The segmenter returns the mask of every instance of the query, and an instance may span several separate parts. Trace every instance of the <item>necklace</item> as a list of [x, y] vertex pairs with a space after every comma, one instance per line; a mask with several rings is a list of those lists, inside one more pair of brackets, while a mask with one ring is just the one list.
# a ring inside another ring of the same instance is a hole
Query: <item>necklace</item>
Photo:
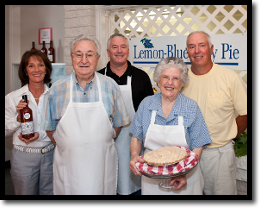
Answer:
[[[41, 98], [35, 98], [34, 95], [31, 90], [30, 91], [31, 88], [29, 86], [29, 90], [32, 94], [35, 100], [39, 100]], [[45, 91], [43, 90], [40, 95], [41, 97], [41, 94]], [[35, 94], [35, 95], [39, 95], [39, 93]], [[33, 92], [35, 92], [34, 90]], [[38, 92], [37, 90], [36, 92]]]

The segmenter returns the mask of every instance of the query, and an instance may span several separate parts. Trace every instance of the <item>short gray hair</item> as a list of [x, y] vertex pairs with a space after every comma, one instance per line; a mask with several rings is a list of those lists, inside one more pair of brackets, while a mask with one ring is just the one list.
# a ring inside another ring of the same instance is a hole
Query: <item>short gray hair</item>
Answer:
[[181, 72], [181, 79], [182, 87], [184, 87], [187, 83], [188, 85], [189, 80], [188, 73], [188, 68], [186, 64], [182, 59], [175, 57], [168, 57], [160, 60], [160, 61], [156, 66], [154, 72], [153, 79], [155, 83], [158, 83], [159, 81], [159, 79], [163, 70], [166, 69], [174, 67], [178, 68]]
[[92, 42], [96, 47], [97, 55], [100, 56], [101, 54], [101, 46], [99, 42], [96, 38], [92, 37], [89, 36], [85, 34], [82, 34], [78, 36], [71, 41], [70, 46], [70, 53], [73, 54], [73, 48], [78, 41], [87, 40]]
[[129, 41], [128, 40], [124, 35], [120, 34], [114, 34], [110, 36], [107, 42], [107, 49], [109, 49], [111, 39], [115, 37], [123, 37], [127, 42], [128, 48], [129, 46]]
[[188, 39], [192, 34], [199, 33], [205, 34], [207, 36], [208, 44], [209, 42], [209, 46], [211, 49], [212, 44], [210, 35], [207, 33], [203, 31], [195, 31], [191, 33], [187, 36], [186, 45], [188, 50]]

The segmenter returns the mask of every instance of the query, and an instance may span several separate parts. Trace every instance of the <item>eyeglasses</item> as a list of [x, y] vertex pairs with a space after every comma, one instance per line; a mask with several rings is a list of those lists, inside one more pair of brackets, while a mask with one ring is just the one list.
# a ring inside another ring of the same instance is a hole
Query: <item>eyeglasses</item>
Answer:
[[72, 54], [74, 58], [78, 60], [82, 60], [84, 54], [86, 59], [87, 58], [89, 60], [93, 60], [95, 56], [95, 55], [99, 55], [97, 54], [95, 54], [92, 52], [85, 53], [77, 52]]

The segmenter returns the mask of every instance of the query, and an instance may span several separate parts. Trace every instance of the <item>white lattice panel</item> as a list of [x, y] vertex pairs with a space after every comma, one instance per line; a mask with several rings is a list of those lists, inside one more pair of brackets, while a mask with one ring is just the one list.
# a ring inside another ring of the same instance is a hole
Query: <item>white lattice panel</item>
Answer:
[[[126, 7], [115, 10], [110, 8], [110, 14], [109, 18], [110, 22], [110, 34], [119, 33], [126, 35], [130, 39], [136, 37], [146, 37], [169, 36], [187, 35], [194, 31], [204, 31], [210, 34], [223, 34], [242, 33], [246, 31], [247, 27], [247, 5], [161, 5], [153, 6], [153, 5], [134, 7], [129, 7], [132, 5], [126, 5]], [[244, 80], [247, 84], [247, 71], [236, 71]], [[151, 78], [154, 68], [143, 68]]]

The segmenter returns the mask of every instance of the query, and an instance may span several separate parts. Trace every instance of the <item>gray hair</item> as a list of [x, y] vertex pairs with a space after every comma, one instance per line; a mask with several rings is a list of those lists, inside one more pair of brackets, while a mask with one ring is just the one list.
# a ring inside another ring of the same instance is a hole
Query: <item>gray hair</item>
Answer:
[[128, 40], [124, 35], [120, 34], [114, 34], [110, 36], [107, 42], [107, 49], [109, 49], [111, 39], [115, 37], [123, 37], [127, 42], [128, 48], [129, 46], [129, 41]]
[[203, 31], [195, 31], [191, 33], [187, 36], [186, 45], [188, 49], [188, 39], [192, 34], [199, 33], [205, 34], [207, 38], [209, 45], [210, 49], [211, 48], [212, 44], [210, 35], [207, 33]]
[[97, 55], [100, 56], [101, 54], [101, 46], [99, 42], [96, 38], [92, 37], [89, 36], [85, 34], [81, 34], [71, 41], [70, 46], [70, 53], [73, 54], [73, 49], [75, 45], [78, 41], [85, 40], [91, 41], [96, 47]]
[[182, 59], [175, 57], [168, 57], [160, 60], [160, 61], [156, 66], [154, 72], [153, 79], [155, 83], [158, 83], [159, 81], [159, 79], [163, 70], [166, 69], [174, 67], [178, 68], [181, 72], [181, 84], [183, 88], [187, 83], [188, 85], [189, 80], [188, 73], [188, 68], [186, 64]]

